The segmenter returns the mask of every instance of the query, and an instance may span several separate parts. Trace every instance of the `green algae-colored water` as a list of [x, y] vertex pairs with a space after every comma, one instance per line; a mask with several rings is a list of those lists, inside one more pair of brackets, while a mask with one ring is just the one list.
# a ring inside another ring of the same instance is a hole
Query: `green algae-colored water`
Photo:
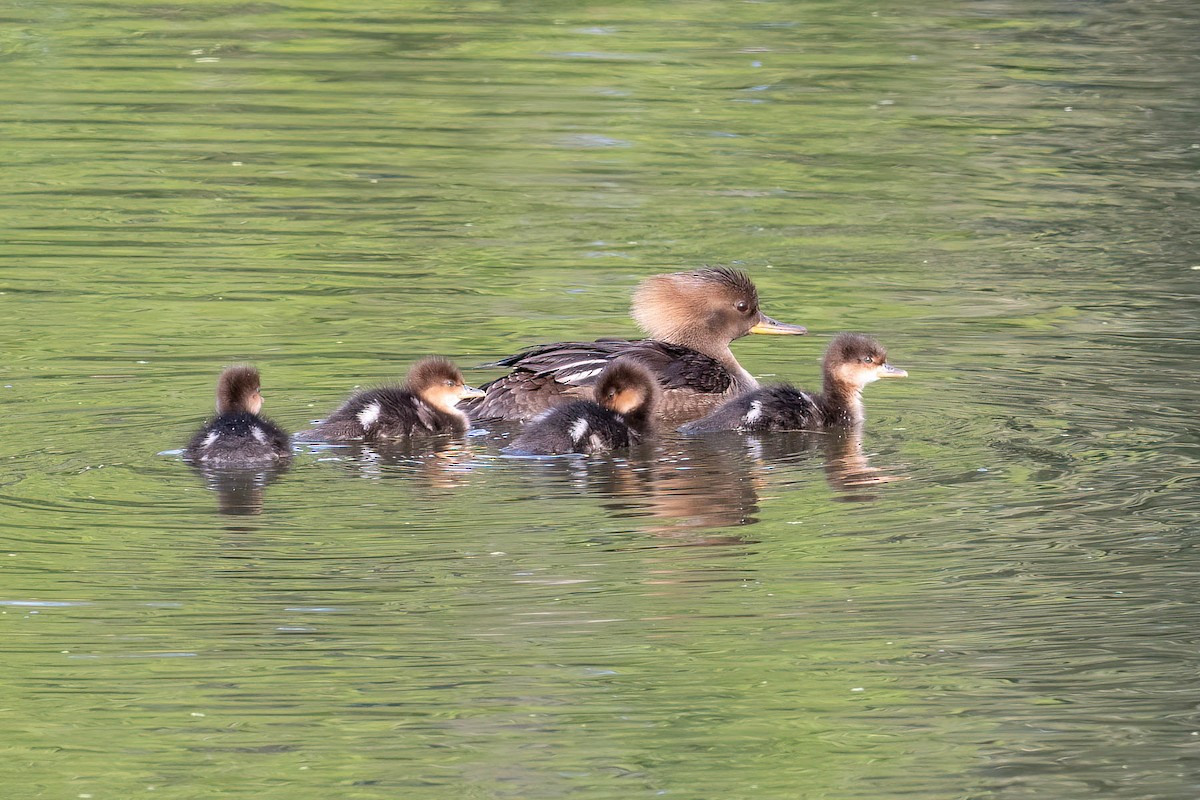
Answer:
[[[0, 784], [18, 798], [897, 798], [1194, 798], [1200, 791], [1197, 395], [1200, 180], [1200, 11], [1190, 2], [994, 2], [312, 3], [11, 3], [0, 9], [0, 561]], [[268, 414], [293, 431], [330, 410], [351, 388], [396, 378], [421, 354], [442, 353], [469, 367], [553, 339], [634, 334], [627, 296], [641, 277], [705, 264], [737, 265], [756, 278], [768, 314], [810, 327], [810, 338], [748, 337], [734, 351], [755, 375], [813, 386], [823, 345], [840, 329], [874, 333], [911, 378], [869, 386], [864, 441], [675, 437], [619, 458], [532, 460], [500, 456], [507, 431], [490, 429], [431, 455], [308, 447], [285, 474], [230, 486], [195, 473], [174, 454], [207, 413], [219, 368], [243, 359], [263, 369]]]

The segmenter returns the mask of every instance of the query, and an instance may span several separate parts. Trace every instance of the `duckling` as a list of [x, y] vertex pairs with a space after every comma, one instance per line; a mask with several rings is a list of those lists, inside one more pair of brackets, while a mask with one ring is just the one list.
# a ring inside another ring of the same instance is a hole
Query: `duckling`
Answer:
[[463, 399], [483, 396], [483, 392], [466, 385], [459, 369], [449, 360], [438, 357], [429, 357], [419, 361], [412, 366], [402, 387], [388, 386], [357, 392], [314, 429], [304, 432], [304, 436], [333, 441], [357, 440], [374, 441], [406, 437], [414, 434], [465, 433], [469, 427], [469, 417], [455, 406]]
[[270, 420], [258, 414], [263, 403], [259, 370], [249, 366], [234, 366], [226, 369], [220, 375], [217, 386], [217, 415], [205, 423], [193, 437], [184, 452], [184, 458], [199, 464], [215, 466], [261, 466], [290, 460], [291, 454], [287, 433]]
[[595, 384], [595, 394], [599, 401], [576, 400], [548, 411], [530, 423], [506, 450], [513, 453], [536, 455], [549, 455], [573, 453], [593, 454], [628, 447], [652, 433], [654, 411], [660, 396], [659, 384], [649, 370], [631, 358], [621, 358], [604, 367]]
[[760, 311], [757, 289], [746, 273], [726, 268], [709, 268], [654, 276], [643, 281], [633, 295], [632, 316], [650, 338], [640, 340], [602, 339], [592, 342], [561, 342], [533, 347], [489, 365], [512, 367], [512, 372], [483, 386], [486, 396], [468, 409], [474, 419], [531, 419], [546, 410], [575, 399], [595, 399], [594, 388], [605, 366], [618, 357], [633, 357], [647, 367], [663, 387], [662, 398], [656, 414], [678, 420], [694, 419], [743, 392], [758, 388], [758, 382], [736, 361], [729, 343], [750, 333], [796, 335], [807, 333], [805, 327], [777, 322]]
[[831, 341], [823, 360], [823, 394], [811, 394], [785, 384], [755, 389], [727, 403], [706, 417], [677, 428], [682, 433], [698, 433], [728, 430], [750, 431], [813, 430], [836, 426], [861, 424], [865, 418], [861, 394], [864, 386], [881, 378], [906, 377], [908, 373], [888, 363], [885, 349], [877, 340], [863, 334], [841, 333]]

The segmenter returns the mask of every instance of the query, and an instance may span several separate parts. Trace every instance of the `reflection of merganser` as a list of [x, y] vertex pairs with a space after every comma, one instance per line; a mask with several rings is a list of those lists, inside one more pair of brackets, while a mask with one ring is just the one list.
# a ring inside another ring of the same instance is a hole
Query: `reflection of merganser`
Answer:
[[907, 376], [907, 372], [887, 364], [886, 351], [879, 342], [863, 334], [843, 333], [833, 339], [826, 352], [823, 363], [823, 394], [811, 394], [787, 385], [765, 387], [746, 393], [724, 405], [705, 418], [689, 423], [678, 429], [686, 434], [725, 430], [764, 431], [819, 429], [831, 426], [855, 424], [865, 420], [861, 393], [864, 386], [881, 378]]
[[410, 370], [402, 387], [383, 387], [357, 392], [313, 430], [303, 432], [300, 436], [331, 441], [359, 440], [366, 441], [401, 438], [416, 434], [463, 433], [470, 427], [467, 416], [456, 407], [461, 399], [484, 396], [481, 391], [465, 385], [461, 372], [453, 363], [441, 357], [429, 357], [417, 362]]
[[664, 390], [657, 414], [677, 419], [687, 419], [702, 415], [728, 399], [759, 386], [756, 380], [735, 360], [729, 343], [747, 334], [804, 334], [804, 327], [776, 322], [760, 311], [756, 287], [744, 273], [728, 269], [703, 269], [694, 271], [654, 276], [642, 282], [633, 296], [632, 316], [651, 338], [640, 340], [603, 339], [593, 342], [565, 342], [536, 346], [494, 363], [512, 368], [511, 373], [484, 386], [485, 398], [469, 407], [473, 419], [529, 419], [546, 410], [578, 398], [592, 398], [595, 385], [606, 364], [619, 357], [630, 357], [647, 366]]
[[287, 433], [268, 419], [259, 415], [263, 400], [260, 390], [260, 374], [255, 368], [248, 366], [234, 366], [224, 370], [219, 377], [217, 391], [217, 415], [206, 423], [194, 436], [184, 452], [184, 457], [194, 462], [216, 466], [262, 466], [290, 459], [291, 453]]
[[606, 366], [595, 384], [596, 402], [589, 400], [576, 400], [548, 411], [527, 425], [508, 450], [514, 453], [537, 455], [576, 453], [593, 454], [626, 447], [639, 441], [650, 432], [654, 409], [660, 394], [657, 382], [647, 369], [631, 359], [621, 358]]

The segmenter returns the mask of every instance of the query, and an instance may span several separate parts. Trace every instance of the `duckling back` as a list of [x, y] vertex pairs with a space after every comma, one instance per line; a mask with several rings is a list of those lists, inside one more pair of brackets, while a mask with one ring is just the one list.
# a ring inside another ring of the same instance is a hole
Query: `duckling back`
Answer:
[[314, 437], [330, 441], [374, 441], [409, 437], [415, 434], [465, 433], [469, 426], [468, 417], [456, 406], [462, 399], [482, 397], [482, 392], [466, 385], [459, 369], [446, 359], [432, 355], [417, 362], [410, 368], [404, 387], [388, 386], [362, 391], [353, 395], [316, 428], [300, 435], [306, 438]]
[[402, 387], [382, 387], [359, 392], [353, 395], [313, 431], [318, 437], [330, 441], [343, 441], [352, 440], [373, 441], [408, 437], [414, 434], [463, 433], [468, 427], [464, 416], [443, 412], [422, 401], [418, 395]]
[[757, 389], [743, 394], [725, 404], [707, 416], [679, 427], [680, 433], [691, 434], [724, 431], [739, 431], [756, 432], [812, 429], [821, 428], [821, 412], [816, 400], [810, 395], [789, 385], [776, 385]]
[[291, 455], [288, 433], [270, 420], [260, 415], [246, 412], [234, 412], [220, 415], [209, 421], [195, 434], [185, 450], [184, 457], [196, 463], [213, 466], [262, 466], [289, 460]]
[[509, 447], [505, 448], [507, 452], [525, 455], [556, 455], [573, 453], [586, 454], [600, 453], [628, 447], [639, 438], [620, 415], [591, 401], [579, 400], [551, 410], [529, 423]]

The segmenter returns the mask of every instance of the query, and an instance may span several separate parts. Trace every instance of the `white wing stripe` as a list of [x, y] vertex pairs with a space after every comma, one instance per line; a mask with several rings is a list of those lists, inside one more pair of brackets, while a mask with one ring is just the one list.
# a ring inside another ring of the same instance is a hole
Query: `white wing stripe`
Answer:
[[594, 364], [605, 365], [609, 362], [607, 358], [591, 358], [589, 359], [582, 359], [554, 366], [554, 371], [559, 372], [589, 365], [596, 365]]
[[602, 368], [578, 372], [560, 376], [558, 379], [560, 382], [569, 383], [573, 381], [582, 380], [597, 375], [604, 370]]

